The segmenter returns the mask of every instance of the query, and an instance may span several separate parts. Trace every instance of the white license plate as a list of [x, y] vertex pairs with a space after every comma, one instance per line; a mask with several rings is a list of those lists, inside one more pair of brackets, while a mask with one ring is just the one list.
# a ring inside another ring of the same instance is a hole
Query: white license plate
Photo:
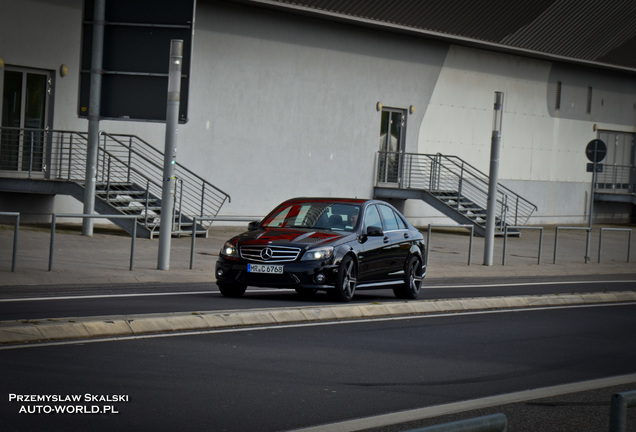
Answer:
[[274, 265], [252, 264], [248, 264], [247, 269], [248, 272], [253, 273], [279, 274], [283, 274], [284, 265]]

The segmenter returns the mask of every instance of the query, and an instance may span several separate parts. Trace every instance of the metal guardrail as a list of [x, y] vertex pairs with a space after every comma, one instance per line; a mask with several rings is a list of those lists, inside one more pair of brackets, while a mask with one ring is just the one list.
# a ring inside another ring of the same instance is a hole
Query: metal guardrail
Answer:
[[496, 413], [479, 417], [462, 420], [405, 431], [406, 432], [507, 432], [508, 421], [506, 416], [501, 413]]
[[590, 262], [589, 254], [591, 233], [592, 229], [588, 227], [556, 227], [555, 234], [554, 253], [553, 260], [553, 264], [556, 264], [557, 262], [558, 243], [559, 233], [560, 230], [573, 230], [586, 231], [587, 233], [586, 249], [584, 258], [586, 263]]
[[611, 400], [610, 422], [609, 431], [612, 432], [626, 432], [626, 420], [627, 414], [626, 412], [627, 408], [632, 408], [636, 407], [636, 391], [630, 391], [614, 394]]
[[[135, 219], [137, 216], [127, 215], [98, 215], [90, 214], [92, 215], [84, 214], [59, 214], [53, 213], [52, 217], [50, 239], [49, 258], [48, 271], [52, 271], [53, 265], [56, 219], [57, 217], [76, 218], [97, 218], [110, 219], [114, 218], [121, 219]], [[134, 267], [134, 257], [137, 225], [133, 223], [133, 229], [131, 243], [131, 248], [129, 270], [132, 271]]]
[[516, 226], [506, 226], [504, 229], [504, 238], [503, 247], [502, 262], [502, 266], [505, 265], [506, 259], [506, 255], [508, 235], [508, 229], [522, 230], [523, 229], [538, 230], [540, 231], [538, 251], [537, 265], [540, 265], [541, 261], [542, 249], [544, 227]]
[[17, 252], [19, 232], [20, 218], [20, 212], [0, 212], [0, 216], [15, 217], [14, 224], [14, 236], [12, 250], [12, 257], [11, 272], [15, 272], [16, 268], [17, 256]]
[[467, 265], [470, 266], [471, 264], [472, 251], [474, 234], [474, 225], [469, 224], [451, 225], [433, 225], [429, 224], [427, 229], [426, 252], [426, 262], [428, 266], [429, 260], [429, 254], [431, 241], [430, 240], [431, 236], [432, 228], [465, 228], [469, 230], [470, 234], [468, 250], [468, 258]]
[[599, 240], [598, 259], [598, 263], [602, 262], [601, 261], [602, 244], [603, 232], [606, 231], [615, 231], [628, 232], [627, 256], [627, 263], [631, 262], [630, 261], [631, 239], [632, 229], [624, 228], [616, 228], [602, 227], [600, 229]]
[[[137, 218], [133, 215], [97, 215], [53, 213], [52, 217], [50, 238], [49, 263], [49, 271], [52, 270], [53, 263], [56, 221], [57, 217], [75, 218], [130, 219]], [[195, 217], [192, 231], [189, 268], [193, 269], [196, 244], [196, 224], [203, 219], [211, 224], [215, 221], [238, 222], [249, 222], [262, 219], [261, 216], [232, 216], [228, 217], [209, 217], [201, 218]], [[427, 230], [426, 249], [426, 262], [429, 263], [429, 255], [431, 247], [431, 236], [433, 228], [464, 228], [470, 231], [467, 266], [471, 266], [474, 232], [474, 226], [469, 224], [463, 225], [437, 225], [429, 224]], [[20, 212], [0, 212], [0, 216], [15, 217], [11, 272], [16, 272], [20, 218]], [[591, 229], [586, 227], [556, 227], [553, 264], [557, 264], [559, 230], [578, 230], [587, 232], [586, 253], [586, 264], [589, 260], [588, 254], [590, 245]], [[629, 236], [627, 248], [627, 263], [630, 263], [631, 237], [631, 228], [617, 228], [601, 227], [599, 237], [599, 251], [598, 262], [601, 262], [602, 241], [603, 231], [615, 231], [628, 232]], [[541, 260], [544, 227], [510, 226], [509, 229], [531, 229], [540, 230], [537, 265]], [[134, 269], [134, 256], [136, 233], [136, 225], [134, 225], [131, 243], [130, 270]], [[506, 263], [507, 242], [508, 236], [504, 235], [502, 266]]]
[[[383, 183], [395, 184], [402, 189], [418, 189], [433, 192], [453, 192], [472, 201], [483, 209], [487, 208], [489, 180], [488, 175], [456, 156], [437, 154], [422, 154], [380, 151], [377, 156], [376, 171], [376, 185]], [[505, 224], [518, 226], [527, 224], [530, 217], [537, 209], [535, 205], [503, 185], [499, 183], [497, 193], [495, 214], [500, 218], [499, 226], [502, 231]]]

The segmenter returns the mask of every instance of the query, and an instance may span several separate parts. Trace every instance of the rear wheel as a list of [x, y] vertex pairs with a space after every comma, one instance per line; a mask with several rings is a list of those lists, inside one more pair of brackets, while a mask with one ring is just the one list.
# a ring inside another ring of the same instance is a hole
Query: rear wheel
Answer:
[[223, 296], [228, 297], [237, 298], [242, 296], [246, 292], [247, 285], [239, 283], [217, 283], [219, 289]]
[[357, 267], [354, 259], [350, 256], [345, 256], [340, 265], [338, 271], [338, 276], [336, 286], [334, 292], [334, 296], [337, 300], [345, 302], [350, 302], [354, 296], [357, 283]]
[[404, 285], [394, 288], [394, 293], [396, 297], [404, 299], [416, 299], [418, 296], [420, 291], [423, 278], [421, 272], [421, 262], [420, 258], [412, 254], [407, 261], [405, 266]]

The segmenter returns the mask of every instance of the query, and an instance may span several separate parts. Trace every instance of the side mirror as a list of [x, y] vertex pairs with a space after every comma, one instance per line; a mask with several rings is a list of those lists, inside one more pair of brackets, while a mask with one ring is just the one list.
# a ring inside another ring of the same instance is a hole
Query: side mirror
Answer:
[[368, 227], [367, 228], [366, 235], [369, 236], [384, 236], [382, 228], [377, 226], [370, 226]]
[[260, 221], [252, 221], [248, 223], [248, 229], [249, 231], [253, 231], [257, 230], [260, 224]]

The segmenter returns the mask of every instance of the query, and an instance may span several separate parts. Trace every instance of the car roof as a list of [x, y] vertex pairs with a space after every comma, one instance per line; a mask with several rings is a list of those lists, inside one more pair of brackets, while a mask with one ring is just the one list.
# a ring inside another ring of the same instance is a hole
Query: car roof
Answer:
[[359, 205], [372, 200], [367, 199], [353, 198], [342, 198], [320, 197], [296, 197], [298, 198], [293, 198], [286, 201], [283, 204], [297, 203], [302, 202], [315, 202], [338, 203], [346, 203]]

